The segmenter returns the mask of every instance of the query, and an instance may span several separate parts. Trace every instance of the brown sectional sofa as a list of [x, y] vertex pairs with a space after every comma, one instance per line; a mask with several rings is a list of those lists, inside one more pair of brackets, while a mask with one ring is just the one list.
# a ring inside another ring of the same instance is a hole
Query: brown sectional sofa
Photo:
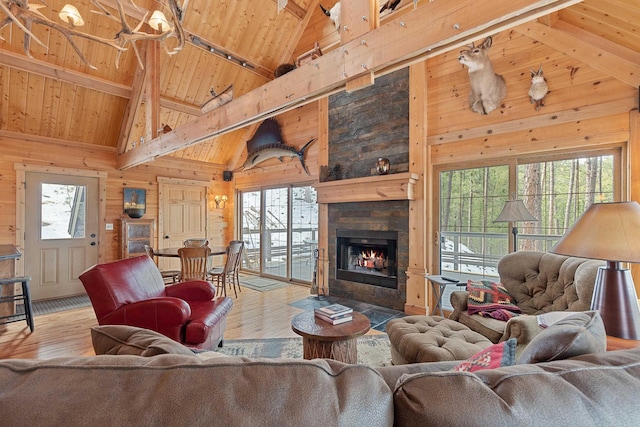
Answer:
[[[506, 255], [499, 261], [498, 270], [500, 281], [525, 315], [538, 315], [553, 311], [589, 311], [597, 270], [604, 262], [547, 253], [522, 251]], [[453, 310], [449, 318], [465, 325], [473, 331], [480, 333], [496, 344], [503, 338], [507, 322], [488, 317], [483, 317], [478, 314], [469, 315], [467, 311], [468, 291], [454, 291], [450, 298]]]
[[575, 358], [531, 365], [518, 365], [473, 373], [450, 371], [457, 362], [439, 362], [375, 368], [359, 365], [348, 365], [329, 360], [253, 359], [224, 357], [205, 360], [191, 355], [164, 354], [151, 357], [106, 355], [46, 360], [0, 360], [0, 424], [10, 426], [281, 426], [487, 426], [606, 426], [637, 426], [640, 419], [640, 349], [583, 355]]

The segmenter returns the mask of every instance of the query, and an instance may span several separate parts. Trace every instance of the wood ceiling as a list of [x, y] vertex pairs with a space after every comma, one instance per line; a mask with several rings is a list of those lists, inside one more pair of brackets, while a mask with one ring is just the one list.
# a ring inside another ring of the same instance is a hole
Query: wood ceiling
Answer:
[[[34, 27], [34, 33], [48, 45], [48, 50], [32, 42], [31, 59], [23, 53], [23, 32], [13, 24], [0, 31], [0, 87], [0, 137], [25, 135], [44, 140], [54, 139], [113, 147], [123, 151], [151, 138], [147, 117], [151, 108], [143, 102], [134, 102], [140, 91], [135, 77], [141, 73], [132, 50], [123, 54], [117, 69], [115, 64], [116, 50], [80, 40], [79, 45], [96, 70], [90, 68], [80, 60], [62, 36], [46, 27]], [[320, 12], [319, 0], [290, 0], [287, 10], [277, 13], [277, 0], [189, 0], [183, 27], [209, 44], [245, 61], [252, 67], [244, 67], [189, 43], [176, 56], [160, 53], [158, 83], [159, 95], [158, 128], [167, 125], [175, 129], [201, 116], [201, 105], [211, 98], [210, 90], [219, 92], [233, 83], [235, 99], [273, 80], [273, 70], [280, 64], [293, 61], [318, 42], [325, 53], [339, 46], [339, 36], [329, 19]], [[637, 0], [586, 0], [562, 10], [547, 21], [551, 26], [567, 23], [595, 34], [594, 40], [609, 40], [624, 49], [640, 52], [640, 4]], [[249, 126], [213, 138], [209, 138], [168, 155], [178, 158], [208, 162], [232, 169], [241, 158], [246, 142], [255, 127]], [[72, 3], [77, 6], [87, 23], [83, 30], [106, 37], [112, 36], [119, 29], [112, 21], [90, 13], [93, 7], [88, 0], [77, 0]], [[49, 0], [41, 12], [54, 21], [66, 0]], [[403, 0], [397, 14], [413, 10], [413, 0]], [[155, 0], [137, 0], [136, 5], [154, 10]], [[321, 0], [325, 8], [332, 7], [336, 0]], [[142, 78], [147, 80], [155, 74], [146, 69]], [[430, 1], [420, 0], [417, 7], [429, 7]], [[594, 41], [594, 53], [599, 48]]]

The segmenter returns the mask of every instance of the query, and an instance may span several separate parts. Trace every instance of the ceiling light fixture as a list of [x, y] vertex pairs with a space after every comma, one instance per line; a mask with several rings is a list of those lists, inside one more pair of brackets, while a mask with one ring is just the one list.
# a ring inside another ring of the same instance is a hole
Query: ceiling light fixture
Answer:
[[190, 38], [191, 42], [196, 46], [200, 47], [207, 51], [211, 53], [216, 54], [222, 58], [232, 62], [242, 67], [250, 69], [254, 69], [256, 68], [246, 60], [242, 58], [233, 55], [222, 50], [218, 48], [215, 48], [199, 37], [195, 35], [191, 35]]
[[[135, 27], [131, 27], [126, 20], [125, 8], [120, 0], [115, 0], [118, 12], [114, 14], [102, 0], [90, 0], [92, 5], [96, 6], [99, 10], [93, 12], [118, 22], [122, 28], [111, 38], [106, 38], [80, 31], [76, 28], [84, 25], [84, 20], [76, 7], [70, 4], [65, 4], [57, 15], [67, 26], [52, 20], [38, 10], [45, 6], [35, 5], [29, 5], [29, 0], [0, 0], [0, 11], [5, 14], [6, 18], [0, 20], [0, 30], [14, 22], [25, 34], [23, 45], [25, 53], [31, 58], [30, 47], [32, 39], [46, 49], [47, 47], [32, 31], [32, 23], [46, 26], [61, 33], [72, 47], [80, 59], [92, 69], [97, 69], [85, 57], [76, 42], [77, 38], [82, 38], [109, 46], [116, 50], [116, 69], [122, 53], [128, 51], [127, 44], [131, 44], [139, 64], [144, 69], [143, 63], [136, 43], [145, 40], [156, 40], [162, 43], [169, 37], [177, 38], [177, 44], [171, 49], [165, 46], [166, 51], [170, 54], [176, 53], [184, 47], [185, 37], [182, 21], [189, 0], [183, 0], [182, 6], [178, 5], [177, 0], [159, 0], [162, 8], [171, 13], [168, 20], [161, 10], [156, 10], [147, 23], [156, 31], [152, 32], [146, 32], [141, 29], [146, 20], [149, 12], [145, 14]], [[132, 3], [136, 9], [140, 9]]]
[[75, 6], [69, 4], [65, 4], [59, 14], [60, 19], [68, 23], [72, 27], [78, 27], [84, 25], [84, 21], [81, 15], [78, 10]]

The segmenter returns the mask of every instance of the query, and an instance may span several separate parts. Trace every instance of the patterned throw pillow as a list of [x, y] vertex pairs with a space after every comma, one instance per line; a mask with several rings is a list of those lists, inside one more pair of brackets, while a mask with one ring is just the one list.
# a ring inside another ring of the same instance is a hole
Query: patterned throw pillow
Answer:
[[473, 372], [486, 369], [493, 369], [505, 366], [515, 365], [516, 361], [516, 351], [517, 341], [514, 337], [510, 339], [493, 345], [475, 354], [465, 361], [453, 368], [454, 371], [462, 371]]
[[[468, 297], [467, 306], [468, 315], [479, 313], [488, 313], [497, 311], [504, 315], [504, 312], [520, 313], [520, 308], [515, 304], [515, 300], [510, 296], [505, 288], [501, 285], [487, 280], [475, 281], [469, 280], [467, 284]], [[509, 319], [500, 319], [504, 321]]]

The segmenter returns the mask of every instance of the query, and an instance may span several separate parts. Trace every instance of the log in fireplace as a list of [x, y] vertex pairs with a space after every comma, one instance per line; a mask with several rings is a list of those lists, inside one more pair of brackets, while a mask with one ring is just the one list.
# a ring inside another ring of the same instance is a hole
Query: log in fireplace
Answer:
[[397, 247], [398, 233], [394, 231], [352, 230], [336, 230], [336, 257], [337, 263], [336, 278], [356, 282], [369, 284], [388, 288], [397, 289], [398, 284], [397, 271]]

